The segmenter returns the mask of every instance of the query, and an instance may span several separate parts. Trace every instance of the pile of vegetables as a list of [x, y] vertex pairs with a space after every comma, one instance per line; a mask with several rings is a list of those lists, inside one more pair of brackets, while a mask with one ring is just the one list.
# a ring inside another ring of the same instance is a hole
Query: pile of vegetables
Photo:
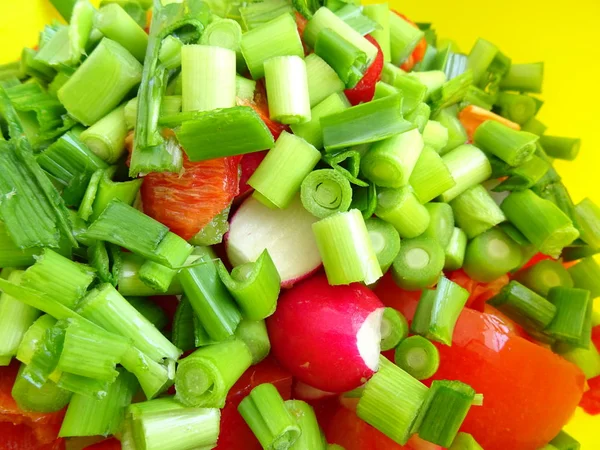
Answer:
[[299, 450], [352, 449], [549, 450], [579, 449], [577, 441], [561, 430], [579, 403], [591, 413], [600, 412], [600, 355], [594, 342], [600, 322], [593, 309], [593, 299], [600, 296], [600, 267], [593, 258], [600, 250], [600, 208], [587, 198], [575, 205], [553, 166], [554, 159], [575, 159], [580, 140], [548, 135], [538, 118], [544, 64], [516, 64], [495, 45], [480, 38], [467, 55], [438, 38], [430, 24], [416, 24], [384, 3], [365, 6], [346, 0], [181, 1], [103, 0], [98, 10], [87, 0], [54, 0], [66, 21], [45, 26], [36, 49], [24, 48], [21, 60], [0, 68], [0, 366], [0, 439], [10, 448], [62, 449], [68, 441], [82, 448], [87, 437], [110, 437], [86, 448], [180, 450], [200, 448]]

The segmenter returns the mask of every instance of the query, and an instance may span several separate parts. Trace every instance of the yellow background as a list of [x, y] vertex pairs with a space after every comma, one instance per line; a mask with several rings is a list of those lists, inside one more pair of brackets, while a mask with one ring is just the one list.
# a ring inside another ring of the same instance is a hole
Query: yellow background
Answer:
[[[440, 37], [454, 39], [466, 54], [478, 37], [483, 37], [498, 45], [514, 62], [545, 61], [545, 74], [543, 99], [546, 103], [538, 116], [549, 128], [547, 134], [581, 137], [583, 141], [582, 150], [576, 162], [558, 163], [558, 168], [576, 203], [587, 195], [600, 204], [600, 151], [597, 147], [600, 125], [600, 0], [576, 0], [559, 2], [554, 0], [415, 0], [404, 2], [392, 2], [393, 6], [415, 21], [432, 22]], [[18, 59], [22, 46], [35, 46], [38, 33], [46, 22], [57, 16], [47, 0], [0, 0], [0, 64]], [[600, 416], [592, 418], [578, 410], [575, 419], [567, 429], [581, 441], [583, 450], [600, 450]], [[518, 398], [514, 406], [518, 409]]]

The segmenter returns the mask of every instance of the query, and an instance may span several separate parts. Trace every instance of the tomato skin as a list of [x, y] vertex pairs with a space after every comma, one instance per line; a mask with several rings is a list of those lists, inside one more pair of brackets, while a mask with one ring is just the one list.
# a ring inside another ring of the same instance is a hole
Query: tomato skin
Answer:
[[86, 447], [82, 450], [121, 450], [121, 443], [117, 438], [112, 437], [96, 443], [92, 445]]
[[266, 156], [269, 150], [263, 151], [250, 153], [243, 155], [240, 165], [241, 169], [240, 180], [240, 188], [238, 198], [243, 196], [252, 190], [252, 187], [247, 184], [248, 181], [252, 175]]
[[[417, 63], [419, 63], [424, 58], [428, 45], [426, 39], [423, 37], [419, 42], [409, 57], [401, 64], [400, 68], [405, 71], [411, 71]], [[403, 14], [395, 10], [391, 10], [396, 14], [410, 24], [415, 28], [419, 27], [414, 22], [409, 19]]]
[[141, 189], [141, 193], [144, 211], [148, 215], [167, 226], [173, 232], [188, 241], [230, 204], [239, 191], [238, 165], [240, 157], [228, 157], [196, 162], [190, 162], [184, 153], [183, 170], [181, 174], [173, 173], [151, 173], [145, 176]]
[[360, 103], [365, 103], [370, 101], [374, 98], [376, 84], [381, 78], [381, 74], [383, 67], [383, 53], [377, 41], [371, 35], [366, 35], [365, 38], [374, 45], [376, 46], [378, 51], [375, 59], [371, 64], [365, 73], [362, 79], [358, 82], [356, 86], [351, 89], [346, 89], [344, 92], [349, 101], [353, 105], [357, 105]]
[[[568, 421], [582, 395], [585, 378], [582, 372], [574, 365], [548, 350], [516, 335], [498, 318], [465, 307], [458, 320], [454, 331], [452, 347], [436, 344], [440, 354], [440, 368], [432, 379], [462, 380], [484, 395], [484, 406], [472, 407], [462, 427], [462, 431], [471, 433], [485, 450], [527, 450], [539, 448], [552, 439]], [[409, 320], [413, 316], [418, 300], [411, 298], [396, 287], [390, 277], [385, 277], [377, 287], [376, 293], [384, 304], [398, 308]]]
[[286, 125], [277, 122], [270, 119], [266, 90], [262, 81], [257, 81], [255, 95], [253, 100], [247, 100], [237, 99], [237, 104], [240, 106], [248, 106], [254, 109], [269, 129], [276, 141], [283, 131], [290, 131], [290, 128]]

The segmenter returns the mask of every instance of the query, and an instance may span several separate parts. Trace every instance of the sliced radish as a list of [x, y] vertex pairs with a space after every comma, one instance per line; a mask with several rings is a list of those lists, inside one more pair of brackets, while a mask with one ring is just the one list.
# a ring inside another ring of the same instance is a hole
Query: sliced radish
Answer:
[[312, 274], [321, 266], [321, 259], [312, 230], [312, 224], [319, 220], [306, 211], [298, 196], [287, 209], [271, 209], [261, 203], [253, 197], [248, 197], [242, 204], [231, 219], [229, 231], [226, 237], [226, 249], [229, 260], [233, 266], [255, 261], [266, 247], [281, 277], [281, 286], [288, 287]]
[[378, 368], [380, 348], [380, 332], [383, 310], [383, 305], [375, 295], [365, 287], [357, 283], [339, 286], [329, 286], [325, 275], [317, 275], [304, 281], [282, 295], [279, 300], [276, 312], [268, 319], [267, 324], [273, 353], [280, 363], [300, 381], [323, 391], [338, 393], [351, 390], [365, 383]]
[[297, 381], [294, 386], [293, 393], [295, 399], [306, 401], [313, 401], [331, 397], [338, 395], [338, 394], [321, 390], [300, 381]]

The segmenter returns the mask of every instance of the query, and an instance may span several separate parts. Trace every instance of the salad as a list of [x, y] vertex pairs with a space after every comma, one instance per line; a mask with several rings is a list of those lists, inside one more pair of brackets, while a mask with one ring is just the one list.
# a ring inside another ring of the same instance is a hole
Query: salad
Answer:
[[580, 139], [548, 135], [536, 116], [542, 104], [543, 63], [517, 63], [488, 40], [478, 39], [467, 56], [450, 41], [441, 41], [431, 24], [415, 23], [385, 3], [362, 6], [353, 0], [264, 0], [250, 3], [231, 0], [102, 0], [98, 9], [87, 0], [51, 0], [67, 22], [45, 25], [36, 48], [24, 48], [21, 59], [0, 69], [0, 449], [287, 450], [577, 450], [581, 445], [562, 429], [579, 405], [589, 414], [600, 414], [600, 319], [592, 305], [600, 293], [600, 207], [587, 198], [575, 205], [553, 164], [555, 159], [574, 160], [580, 149]]

